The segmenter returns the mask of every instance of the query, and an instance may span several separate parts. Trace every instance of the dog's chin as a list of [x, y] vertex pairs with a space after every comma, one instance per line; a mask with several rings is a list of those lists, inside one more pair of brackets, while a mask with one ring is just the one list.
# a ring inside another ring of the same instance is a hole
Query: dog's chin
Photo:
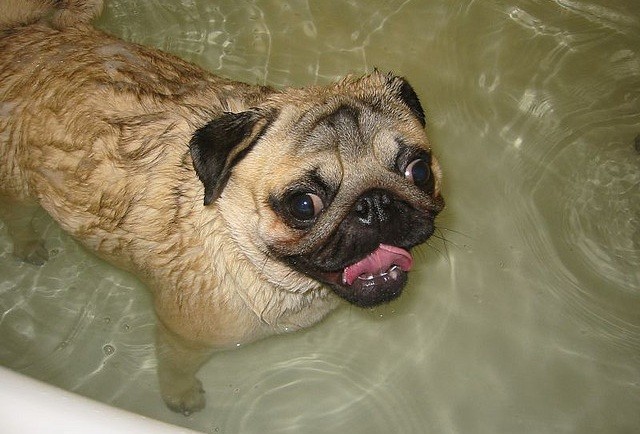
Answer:
[[331, 288], [340, 297], [353, 304], [362, 307], [372, 307], [389, 302], [400, 296], [407, 282], [408, 273], [396, 265], [391, 268], [377, 275], [358, 276], [350, 285], [343, 281], [343, 273], [339, 272], [322, 273], [318, 273], [317, 277]]

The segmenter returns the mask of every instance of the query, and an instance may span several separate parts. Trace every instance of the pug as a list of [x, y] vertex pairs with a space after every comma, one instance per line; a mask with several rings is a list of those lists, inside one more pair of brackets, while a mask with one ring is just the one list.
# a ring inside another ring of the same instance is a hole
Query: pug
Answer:
[[205, 406], [204, 391], [195, 374], [215, 349], [231, 348], [275, 334], [302, 329], [318, 322], [343, 301], [366, 308], [396, 299], [402, 292], [413, 263], [411, 250], [434, 234], [435, 218], [443, 208], [440, 168], [425, 134], [425, 113], [414, 90], [404, 78], [376, 71], [360, 77], [349, 76], [331, 85], [280, 89], [251, 85], [224, 79], [169, 54], [120, 40], [91, 27], [90, 20], [101, 12], [102, 1], [4, 1], [0, 7], [0, 193], [3, 198], [2, 213], [14, 241], [14, 252], [29, 262], [43, 263], [49, 254], [27, 217], [39, 206], [44, 208], [69, 234], [104, 259], [137, 275], [150, 289], [158, 319], [157, 344], [159, 382], [163, 398], [171, 409], [188, 414]]

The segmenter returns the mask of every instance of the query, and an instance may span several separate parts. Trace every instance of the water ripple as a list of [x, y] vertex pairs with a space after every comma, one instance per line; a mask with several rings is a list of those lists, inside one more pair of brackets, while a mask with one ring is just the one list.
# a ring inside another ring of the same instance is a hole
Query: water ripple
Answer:
[[[241, 413], [228, 415], [232, 425], [226, 427], [226, 432], [307, 432], [418, 432], [420, 427], [411, 419], [404, 417], [402, 412], [398, 412], [407, 398], [388, 378], [394, 373], [388, 366], [385, 372], [364, 370], [344, 362], [345, 354], [322, 354], [322, 357], [304, 356], [274, 366], [262, 373], [251, 390], [243, 392], [234, 410]], [[312, 390], [314, 399], [305, 401], [305, 417], [301, 418], [298, 397], [306, 395]]]

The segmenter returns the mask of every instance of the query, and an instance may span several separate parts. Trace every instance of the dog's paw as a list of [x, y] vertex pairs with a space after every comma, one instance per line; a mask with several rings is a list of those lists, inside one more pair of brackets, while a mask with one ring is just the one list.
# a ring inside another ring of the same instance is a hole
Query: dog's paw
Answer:
[[14, 242], [13, 255], [25, 262], [39, 266], [43, 265], [49, 258], [49, 253], [45, 247], [43, 241], [39, 239], [27, 240], [20, 242]]
[[206, 401], [205, 396], [205, 392], [200, 381], [194, 378], [193, 384], [189, 387], [185, 389], [181, 389], [165, 390], [163, 393], [163, 398], [169, 409], [187, 416], [204, 408]]

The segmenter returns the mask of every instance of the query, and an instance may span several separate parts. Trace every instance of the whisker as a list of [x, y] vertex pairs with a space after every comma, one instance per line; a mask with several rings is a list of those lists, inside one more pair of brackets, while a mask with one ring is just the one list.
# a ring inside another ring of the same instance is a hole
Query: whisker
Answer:
[[460, 249], [461, 245], [453, 241], [445, 236], [440, 229], [441, 228], [436, 228], [436, 232], [431, 236], [434, 238], [442, 241], [445, 247], [445, 249], [450, 245], [454, 246], [455, 247]]
[[447, 243], [452, 243], [455, 247], [459, 247], [457, 244], [453, 243], [445, 237], [440, 228], [436, 228], [437, 234], [439, 235], [435, 235], [435, 238], [439, 239], [443, 242], [443, 246], [446, 254], [447, 259], [449, 260], [450, 256]]
[[445, 259], [450, 263], [450, 260], [448, 250], [446, 250], [446, 245], [444, 242], [443, 244], [445, 247], [445, 252], [444, 252], [433, 245], [427, 241], [425, 244], [430, 248], [435, 251], [441, 256]]
[[466, 234], [463, 232], [452, 229], [445, 227], [441, 226], [437, 226], [439, 227], [436, 229], [443, 230], [457, 234], [463, 236], [467, 238], [472, 238], [470, 235]]

